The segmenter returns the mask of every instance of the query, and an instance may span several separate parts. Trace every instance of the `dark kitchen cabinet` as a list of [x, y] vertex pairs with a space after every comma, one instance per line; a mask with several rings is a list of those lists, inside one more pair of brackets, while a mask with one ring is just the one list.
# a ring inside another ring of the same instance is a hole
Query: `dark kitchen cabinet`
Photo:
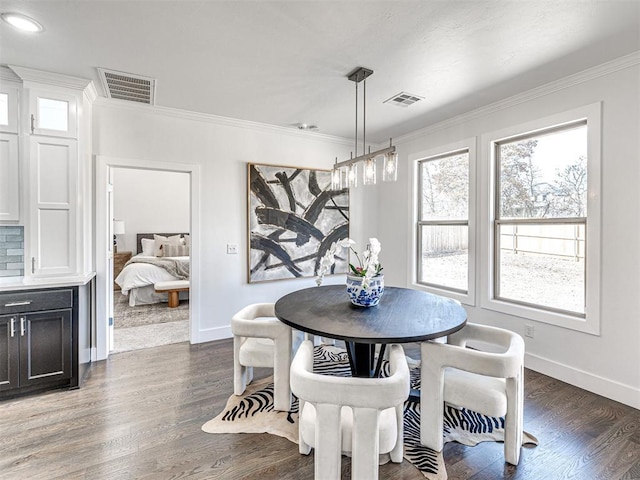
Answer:
[[49, 289], [7, 292], [0, 292], [0, 398], [40, 390], [63, 387], [77, 387], [79, 383], [78, 342], [78, 287], [63, 287]]

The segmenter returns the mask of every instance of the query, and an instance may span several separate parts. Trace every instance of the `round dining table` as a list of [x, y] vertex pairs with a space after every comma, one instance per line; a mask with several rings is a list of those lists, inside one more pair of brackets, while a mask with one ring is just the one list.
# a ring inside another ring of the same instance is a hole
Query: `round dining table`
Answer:
[[[461, 329], [466, 323], [466, 312], [459, 302], [445, 297], [413, 289], [394, 287], [385, 287], [380, 303], [373, 307], [359, 307], [351, 304], [344, 285], [328, 285], [297, 290], [282, 297], [275, 303], [275, 314], [278, 319], [295, 329], [311, 334], [345, 341], [352, 374], [359, 377], [378, 377], [386, 344], [420, 342], [445, 336]], [[376, 345], [381, 345], [376, 365], [375, 361]]]

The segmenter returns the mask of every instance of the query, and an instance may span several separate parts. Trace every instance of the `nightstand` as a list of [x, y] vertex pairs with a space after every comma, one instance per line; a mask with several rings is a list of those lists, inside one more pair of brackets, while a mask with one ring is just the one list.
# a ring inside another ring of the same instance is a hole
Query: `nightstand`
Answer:
[[[118, 252], [113, 254], [113, 280], [117, 277], [122, 270], [126, 262], [131, 259], [132, 255], [132, 251], [124, 251]], [[120, 286], [114, 282], [114, 290], [120, 291]]]

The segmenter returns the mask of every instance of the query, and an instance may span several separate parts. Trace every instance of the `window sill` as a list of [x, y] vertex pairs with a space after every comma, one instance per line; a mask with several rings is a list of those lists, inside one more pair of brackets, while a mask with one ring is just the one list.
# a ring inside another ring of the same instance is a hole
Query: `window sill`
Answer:
[[421, 284], [414, 282], [411, 283], [411, 288], [419, 290], [449, 298], [459, 301], [462, 305], [475, 306], [475, 302], [473, 296], [468, 293], [462, 293], [450, 290], [443, 288], [438, 288], [433, 286], [429, 286]]
[[588, 314], [588, 307], [586, 318], [577, 317], [567, 314], [552, 312], [492, 299], [481, 301], [481, 308], [515, 316], [577, 331], [598, 336], [600, 335], [600, 331], [599, 314]]

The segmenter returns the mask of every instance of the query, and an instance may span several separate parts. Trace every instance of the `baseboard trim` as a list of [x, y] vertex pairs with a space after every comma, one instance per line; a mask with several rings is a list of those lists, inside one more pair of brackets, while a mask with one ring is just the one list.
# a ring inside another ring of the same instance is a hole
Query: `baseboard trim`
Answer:
[[525, 367], [540, 373], [544, 374], [588, 391], [627, 405], [640, 410], [640, 389], [596, 375], [538, 356], [527, 353], [525, 356]]
[[202, 343], [218, 340], [232, 338], [231, 325], [226, 326], [206, 329], [202, 329], [198, 331], [192, 331], [191, 336], [191, 344]]

